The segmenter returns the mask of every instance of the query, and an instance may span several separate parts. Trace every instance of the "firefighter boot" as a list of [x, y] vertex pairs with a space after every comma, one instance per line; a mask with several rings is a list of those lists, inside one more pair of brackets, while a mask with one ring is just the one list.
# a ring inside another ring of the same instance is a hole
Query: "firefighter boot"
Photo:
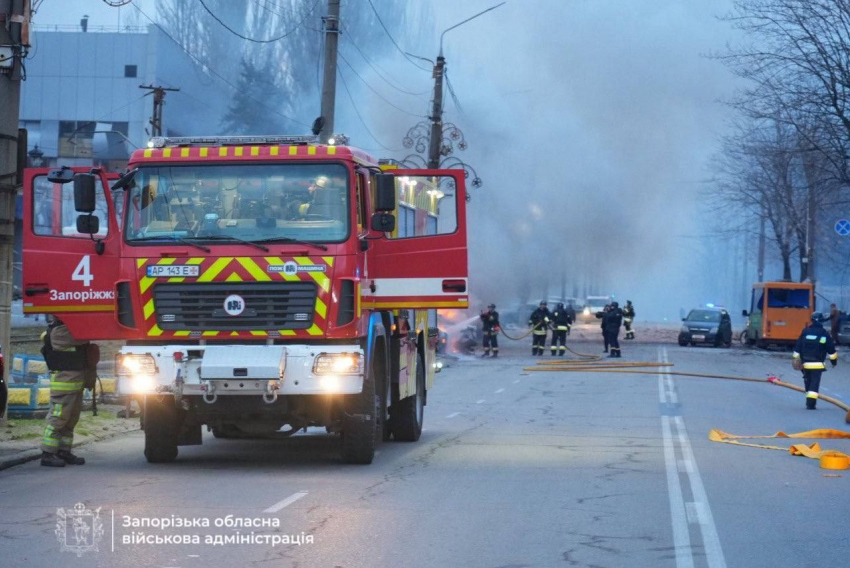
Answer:
[[815, 410], [816, 408], [817, 399], [813, 398], [807, 398], [806, 401], [806, 408], [809, 410]]
[[65, 467], [66, 463], [63, 459], [56, 454], [54, 454], [47, 452], [43, 452], [41, 459], [41, 465], [49, 467]]
[[57, 455], [61, 459], [68, 465], [85, 465], [85, 459], [81, 457], [75, 455], [67, 450], [60, 450]]
[[484, 349], [484, 351], [481, 357], [488, 357], [490, 354], [490, 350], [488, 349]]

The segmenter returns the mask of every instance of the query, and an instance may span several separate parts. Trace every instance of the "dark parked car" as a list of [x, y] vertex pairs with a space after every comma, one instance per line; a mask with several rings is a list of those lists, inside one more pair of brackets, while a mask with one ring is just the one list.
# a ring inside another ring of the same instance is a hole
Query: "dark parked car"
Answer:
[[727, 311], [721, 308], [699, 308], [691, 310], [687, 317], [683, 319], [683, 325], [679, 333], [678, 342], [680, 346], [693, 345], [700, 343], [706, 343], [718, 346], [730, 347], [732, 342], [732, 334], [731, 319]]
[[839, 344], [844, 345], [850, 345], [850, 317], [846, 314], [842, 314], [842, 316], [839, 320], [839, 325], [838, 340]]

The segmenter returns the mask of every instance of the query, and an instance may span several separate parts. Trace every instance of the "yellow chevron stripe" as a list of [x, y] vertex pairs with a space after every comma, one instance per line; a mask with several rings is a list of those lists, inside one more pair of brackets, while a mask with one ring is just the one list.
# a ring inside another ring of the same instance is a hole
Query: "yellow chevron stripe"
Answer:
[[239, 336], [239, 332], [234, 331], [230, 334], [233, 338], [233, 336], [237, 336], [237, 337]]
[[209, 282], [214, 280], [227, 266], [233, 259], [232, 257], [223, 257], [218, 259], [202, 274], [198, 278], [197, 282]]
[[145, 149], [143, 152], [144, 157], [147, 158], [151, 158], [153, 150], [151, 149]]
[[[322, 272], [309, 272], [308, 274], [314, 279], [325, 292], [329, 292], [330, 285], [330, 281], [326, 274]], [[294, 259], [300, 266], [312, 266], [316, 264], [308, 257], [294, 257]]]
[[318, 325], [314, 324], [306, 332], [310, 335], [320, 335], [322, 334], [322, 330], [320, 329]]
[[241, 276], [234, 272], [229, 275], [225, 280], [227, 282], [242, 282], [243, 278]]
[[218, 331], [204, 331], [202, 334], [202, 336], [209, 337], [213, 337], [219, 335], [220, 332]]
[[208, 157], [208, 152], [209, 148], [205, 147], [201, 147], [203, 148], [200, 148], [200, 157]]
[[178, 283], [183, 282], [185, 281], [185, 277], [172, 277], [167, 280], [167, 282], [172, 283]]
[[159, 326], [155, 324], [151, 328], [148, 332], [149, 337], [150, 336], [158, 336], [162, 335], [163, 331], [163, 330], [159, 328]]
[[259, 147], [255, 146], [253, 146], [252, 148], [251, 146], [250, 152], [251, 156], [258, 156], [259, 154]]
[[289, 155], [292, 156], [296, 156], [297, 154], [298, 147], [296, 146], [290, 146], [289, 149]]
[[274, 146], [270, 148], [270, 155], [274, 156], [278, 156], [279, 154], [279, 147], [275, 146]]
[[263, 271], [251, 258], [245, 257], [238, 257], [237, 260], [251, 275], [256, 281], [265, 282], [272, 281], [268, 274]]
[[185, 158], [190, 156], [190, 149], [188, 148], [181, 148], [181, 157]]
[[228, 154], [228, 147], [220, 147], [218, 153], [220, 157], [226, 157]]
[[139, 268], [143, 266], [147, 261], [149, 259], [137, 259], [137, 268]]
[[321, 299], [317, 297], [316, 300], [315, 310], [324, 320], [327, 315], [327, 306]]
[[243, 156], [244, 148], [239, 146], [238, 146], [236, 147], [235, 148], [235, 156], [239, 157]]
[[316, 147], [314, 146], [308, 146], [308, 155], [315, 155], [316, 153]]
[[291, 330], [279, 330], [280, 335], [283, 336], [294, 336], [296, 335], [295, 331]]
[[172, 153], [172, 149], [170, 148], [164, 148], [162, 151], [162, 157], [166, 158], [170, 158]]
[[190, 331], [186, 331], [180, 330], [182, 331], [178, 331], [174, 332], [174, 336], [177, 337], [185, 337], [189, 336], [191, 332]]
[[330, 155], [335, 155], [336, 153], [336, 147], [334, 146], [329, 146], [327, 149], [327, 153]]
[[204, 260], [204, 257], [193, 257], [189, 259], [188, 259], [186, 263], [186, 264], [193, 265], [197, 265], [201, 264]]
[[256, 336], [264, 337], [268, 336], [268, 332], [264, 331], [250, 331], [251, 335]]
[[334, 261], [334, 257], [322, 257], [322, 258], [326, 264], [330, 267], [333, 267]]
[[175, 258], [163, 258], [156, 263], [156, 264], [161, 265], [170, 265], [174, 263], [177, 259]]
[[361, 295], [361, 283], [357, 281], [355, 294], [356, 310], [356, 316], [359, 320], [362, 314]]
[[143, 306], [144, 319], [146, 320], [155, 312], [154, 306], [154, 302], [152, 298]]
[[140, 287], [140, 291], [143, 295], [148, 289], [154, 283], [156, 279], [145, 276], [140, 279], [139, 283]]

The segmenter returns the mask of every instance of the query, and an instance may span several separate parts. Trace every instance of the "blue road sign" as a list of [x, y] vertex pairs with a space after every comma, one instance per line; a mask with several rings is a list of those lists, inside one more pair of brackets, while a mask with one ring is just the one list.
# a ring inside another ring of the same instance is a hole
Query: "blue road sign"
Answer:
[[846, 236], [850, 235], [850, 222], [846, 219], [839, 219], [835, 224], [834, 229], [837, 234], [841, 236]]

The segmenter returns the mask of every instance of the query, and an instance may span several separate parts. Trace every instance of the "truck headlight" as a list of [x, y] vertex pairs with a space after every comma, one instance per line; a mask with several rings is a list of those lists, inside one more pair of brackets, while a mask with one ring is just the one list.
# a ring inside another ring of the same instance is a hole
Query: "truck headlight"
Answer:
[[585, 316], [589, 316], [591, 313], [591, 311], [588, 307], [584, 308], [583, 313]]
[[316, 357], [312, 372], [317, 375], [347, 375], [356, 374], [358, 375], [363, 373], [363, 357], [358, 353], [321, 353]]
[[719, 329], [718, 327], [714, 327], [710, 329], [710, 334], [717, 334]]
[[120, 379], [125, 379], [125, 384], [129, 384], [130, 388], [133, 393], [144, 393], [154, 391], [157, 385], [156, 376], [158, 372], [155, 360], [150, 354], [120, 354], [117, 356], [116, 367], [117, 373]]
[[142, 375], [153, 376], [157, 374], [157, 367], [154, 358], [149, 354], [119, 354], [117, 358], [117, 371], [119, 375], [128, 376], [133, 376]]

